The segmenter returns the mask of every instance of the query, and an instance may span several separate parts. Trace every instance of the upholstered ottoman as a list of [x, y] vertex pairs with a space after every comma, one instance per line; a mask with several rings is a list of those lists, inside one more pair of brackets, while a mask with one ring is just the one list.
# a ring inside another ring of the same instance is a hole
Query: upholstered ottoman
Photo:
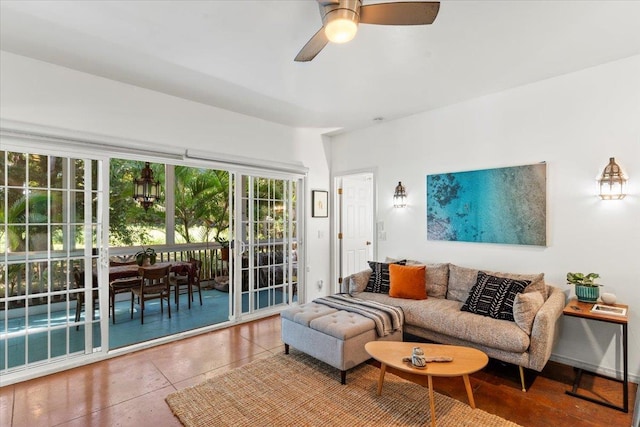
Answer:
[[289, 354], [289, 345], [322, 361], [340, 370], [342, 384], [346, 384], [346, 370], [356, 366], [370, 358], [364, 347], [367, 342], [378, 340], [402, 341], [402, 331], [397, 331], [384, 337], [378, 337], [374, 321], [358, 314], [336, 309], [313, 302], [289, 308], [281, 313], [282, 332], [282, 339], [285, 345], [285, 353]]

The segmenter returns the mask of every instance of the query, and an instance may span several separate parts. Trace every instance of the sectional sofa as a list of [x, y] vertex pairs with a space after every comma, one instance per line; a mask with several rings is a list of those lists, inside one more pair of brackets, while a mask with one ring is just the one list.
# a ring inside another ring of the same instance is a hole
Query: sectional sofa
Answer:
[[[396, 296], [385, 287], [381, 293], [378, 284], [391, 276], [399, 268], [393, 267], [391, 274], [384, 269], [398, 260], [387, 259], [385, 263], [370, 263], [372, 268], [349, 276], [342, 282], [342, 291], [362, 299], [376, 301], [402, 308], [405, 316], [404, 333], [439, 343], [473, 347], [484, 351], [489, 357], [519, 366], [522, 389], [526, 392], [524, 368], [541, 371], [549, 359], [558, 335], [558, 322], [565, 304], [565, 294], [558, 288], [545, 283], [544, 274], [518, 274], [480, 270], [447, 263], [434, 264], [403, 260], [398, 262], [417, 268], [425, 265], [423, 285], [427, 287], [425, 299], [404, 298]], [[501, 304], [496, 304], [496, 299], [504, 299]], [[380, 276], [372, 278], [372, 274]]]

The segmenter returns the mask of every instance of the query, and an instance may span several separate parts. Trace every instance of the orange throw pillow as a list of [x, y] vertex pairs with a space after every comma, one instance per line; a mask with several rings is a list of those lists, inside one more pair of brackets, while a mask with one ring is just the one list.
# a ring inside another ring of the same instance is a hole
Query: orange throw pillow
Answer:
[[427, 299], [425, 280], [426, 265], [408, 265], [406, 266], [394, 264], [389, 264], [390, 284], [389, 297], [412, 299]]

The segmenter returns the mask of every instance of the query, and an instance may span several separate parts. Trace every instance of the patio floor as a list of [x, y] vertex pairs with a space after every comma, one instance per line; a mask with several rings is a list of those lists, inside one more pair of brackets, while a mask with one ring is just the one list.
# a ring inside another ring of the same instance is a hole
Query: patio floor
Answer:
[[[128, 297], [120, 301], [116, 301], [116, 323], [109, 322], [110, 349], [113, 349], [228, 321], [229, 317], [229, 294], [215, 289], [209, 289], [202, 287], [202, 306], [196, 293], [190, 309], [188, 307], [186, 293], [179, 296], [180, 310], [176, 310], [175, 300], [171, 296], [171, 319], [166, 312], [166, 302], [164, 306], [165, 313], [161, 314], [159, 300], [148, 301], [145, 306], [144, 324], [140, 323], [139, 305], [134, 305], [133, 319], [130, 313], [130, 301]], [[0, 339], [0, 367], [4, 367], [7, 355], [9, 369], [25, 365], [25, 351], [28, 346], [27, 363], [31, 364], [51, 358], [84, 351], [85, 341], [83, 324], [77, 330], [73, 324], [75, 312], [75, 302], [72, 310], [52, 312], [49, 318], [46, 313], [30, 316], [28, 322], [30, 327], [28, 337], [24, 335], [25, 316], [9, 319], [6, 331], [8, 335], [8, 354], [5, 350], [5, 341]], [[283, 304], [283, 295], [278, 290], [259, 290], [256, 307], [265, 307]], [[100, 329], [96, 311], [96, 320], [93, 327], [95, 347], [100, 347]], [[248, 306], [248, 295], [243, 294], [242, 309], [246, 313]], [[0, 331], [5, 332], [4, 321], [0, 321]], [[84, 308], [80, 320], [84, 321], [85, 312]], [[67, 332], [69, 350], [67, 351]]]

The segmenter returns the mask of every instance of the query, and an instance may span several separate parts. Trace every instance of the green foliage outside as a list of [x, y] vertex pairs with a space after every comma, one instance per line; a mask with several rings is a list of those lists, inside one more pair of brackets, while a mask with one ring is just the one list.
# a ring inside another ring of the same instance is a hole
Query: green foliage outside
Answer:
[[175, 190], [175, 216], [176, 232], [183, 238], [186, 243], [215, 241], [223, 243], [228, 241], [229, 213], [229, 173], [225, 171], [193, 168], [178, 166], [175, 169], [176, 185]]
[[[109, 246], [137, 246], [151, 244], [164, 244], [166, 240], [165, 233], [165, 221], [164, 206], [161, 201], [155, 204], [146, 211], [133, 199], [134, 181], [139, 176], [145, 162], [128, 160], [112, 159], [110, 165], [109, 219], [110, 221]], [[164, 184], [164, 164], [152, 164], [151, 168], [154, 173], [154, 178]], [[166, 187], [162, 185], [163, 192]]]
[[[71, 227], [70, 233], [63, 233], [63, 227], [48, 224], [62, 224], [72, 218], [74, 223], [82, 223], [84, 212], [85, 165], [83, 160], [51, 156], [0, 151], [0, 171], [8, 170], [7, 176], [0, 174], [0, 223], [8, 226], [0, 228], [0, 249], [4, 248], [10, 253], [64, 249], [64, 239], [71, 235], [72, 245], [79, 249], [84, 246], [83, 226]], [[227, 247], [229, 236], [229, 172], [224, 171], [182, 166], [175, 166], [175, 243], [217, 242]], [[166, 243], [166, 197], [165, 164], [151, 163], [155, 178], [161, 182], [162, 198], [146, 211], [133, 199], [133, 183], [144, 166], [142, 161], [111, 159], [109, 163], [109, 245], [115, 247], [159, 245]], [[243, 177], [240, 183], [246, 196], [251, 190], [254, 202], [249, 207], [248, 198], [241, 203], [243, 220], [251, 214], [254, 220], [253, 236], [259, 240], [285, 238], [285, 218], [288, 211], [284, 205], [289, 189], [287, 180]], [[32, 282], [46, 283], [46, 269], [39, 271], [25, 271], [26, 264], [10, 265], [0, 276], [9, 275], [10, 295], [24, 294], [13, 289], [24, 287], [26, 276], [38, 278]], [[56, 265], [56, 283], [66, 283], [66, 267]], [[98, 183], [97, 163], [94, 159], [92, 166], [92, 190], [96, 192]], [[71, 204], [74, 208], [73, 212], [67, 212], [65, 196], [78, 197]], [[40, 268], [38, 263], [29, 263], [29, 269]], [[96, 222], [94, 205], [92, 222]], [[50, 227], [50, 241], [46, 238]], [[294, 181], [292, 194], [296, 194]]]
[[[176, 243], [187, 243], [217, 241], [228, 239], [229, 216], [229, 173], [225, 171], [175, 166], [175, 221]], [[165, 217], [166, 207], [166, 185], [164, 164], [151, 164], [155, 179], [161, 182], [162, 198], [145, 212], [133, 198], [133, 183], [144, 166], [144, 162], [118, 159], [111, 159], [110, 166], [110, 246], [136, 246], [166, 243]]]

